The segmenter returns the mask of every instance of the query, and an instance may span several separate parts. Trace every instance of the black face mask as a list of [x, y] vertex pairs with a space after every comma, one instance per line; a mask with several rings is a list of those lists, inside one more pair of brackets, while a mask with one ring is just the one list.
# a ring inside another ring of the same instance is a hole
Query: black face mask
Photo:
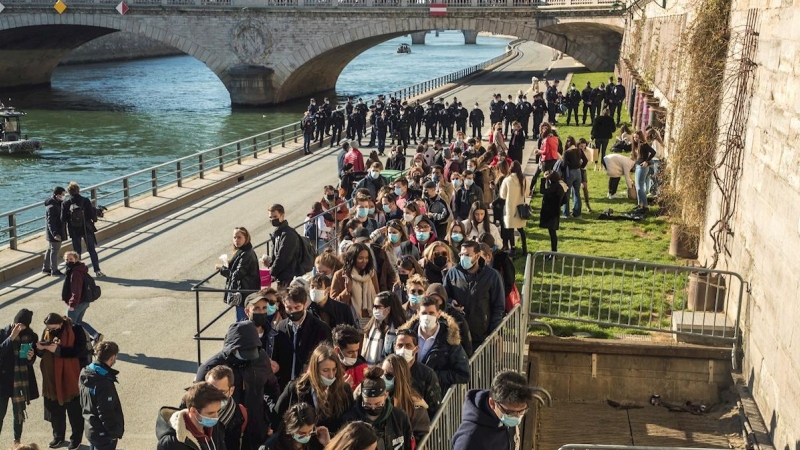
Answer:
[[333, 200], [335, 199], [335, 195], [333, 194], [326, 194], [326, 198], [329, 200]]
[[268, 315], [265, 313], [253, 313], [251, 319], [254, 324], [258, 327], [264, 328], [269, 322]]
[[405, 285], [406, 284], [409, 277], [409, 275], [405, 274], [400, 274], [399, 277], [400, 280], [403, 285]]
[[382, 413], [384, 409], [384, 407], [376, 408], [370, 408], [364, 407], [362, 404], [362, 407], [368, 416], [379, 417]]
[[279, 219], [275, 218], [276, 219], [270, 219], [271, 224], [276, 227], [280, 225], [283, 222]]
[[67, 268], [70, 269], [74, 268], [78, 263], [76, 262], [67, 262], [65, 263]]
[[305, 311], [295, 311], [297, 312], [292, 312], [287, 314], [287, 316], [291, 321], [296, 322], [298, 321], [302, 318]]
[[59, 329], [49, 330], [49, 335], [52, 337], [56, 337], [60, 335], [62, 330], [62, 328], [57, 328]]
[[433, 262], [437, 267], [444, 268], [447, 263], [447, 257], [445, 256], [436, 256], [433, 258]]

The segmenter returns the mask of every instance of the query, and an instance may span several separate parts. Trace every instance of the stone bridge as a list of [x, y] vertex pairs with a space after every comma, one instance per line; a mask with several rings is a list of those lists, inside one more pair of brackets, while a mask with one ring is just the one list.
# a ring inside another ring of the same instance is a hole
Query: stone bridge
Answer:
[[564, 52], [593, 70], [610, 70], [618, 57], [624, 23], [619, 10], [612, 10], [611, 0], [553, 0], [557, 5], [536, 5], [527, 0], [451, 0], [445, 17], [431, 17], [428, 4], [404, 0], [317, 0], [313, 4], [306, 0], [130, 0], [128, 14], [120, 15], [115, 9], [119, 0], [65, 0], [68, 8], [61, 14], [55, 11], [50, 0], [8, 0], [0, 17], [0, 87], [48, 85], [52, 72], [63, 57], [78, 46], [104, 35], [119, 31], [139, 34], [174, 47], [200, 60], [217, 75], [229, 91], [234, 105], [260, 105], [273, 104], [332, 89], [345, 66], [360, 53], [386, 40], [416, 32], [439, 29], [483, 31], [534, 41]]

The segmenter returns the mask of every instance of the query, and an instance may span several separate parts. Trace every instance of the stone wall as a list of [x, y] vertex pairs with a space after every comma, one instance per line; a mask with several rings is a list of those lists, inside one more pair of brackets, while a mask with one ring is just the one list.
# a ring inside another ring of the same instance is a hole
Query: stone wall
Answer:
[[138, 59], [154, 57], [179, 55], [184, 54], [180, 50], [160, 42], [153, 40], [141, 35], [127, 32], [116, 32], [93, 40], [77, 48], [61, 60], [60, 65], [90, 63]]

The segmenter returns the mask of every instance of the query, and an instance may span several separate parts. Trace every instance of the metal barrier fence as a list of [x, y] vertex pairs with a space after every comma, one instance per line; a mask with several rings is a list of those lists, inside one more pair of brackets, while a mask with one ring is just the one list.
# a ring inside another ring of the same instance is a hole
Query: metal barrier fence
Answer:
[[[441, 407], [432, 420], [429, 433], [420, 442], [416, 448], [420, 450], [450, 450], [452, 437], [462, 422], [461, 417], [466, 392], [470, 389], [488, 389], [494, 376], [501, 370], [512, 370], [523, 372], [524, 357], [527, 351], [526, 343], [529, 313], [527, 300], [531, 293], [525, 284], [521, 295], [522, 303], [509, 312], [499, 326], [473, 354], [469, 361], [470, 371], [470, 382], [466, 385], [453, 385], [444, 396]], [[524, 279], [528, 279], [532, 269], [532, 259], [529, 255], [526, 263]]]
[[746, 284], [740, 275], [733, 272], [695, 267], [686, 267], [646, 262], [550, 252], [537, 252], [533, 257], [533, 271], [529, 282], [532, 295], [531, 316], [537, 318], [563, 319], [572, 322], [579, 322], [646, 331], [664, 332], [712, 343], [732, 344], [734, 356], [738, 347], [740, 311]]
[[[224, 171], [226, 167], [242, 163], [242, 160], [251, 157], [255, 159], [264, 153], [272, 153], [273, 149], [300, 143], [304, 138], [299, 121], [284, 126], [163, 163], [91, 186], [82, 188], [82, 194], [87, 195], [95, 206], [99, 204], [109, 208], [119, 206], [128, 207], [138, 198], [158, 195], [161, 190], [176, 186], [181, 187], [184, 182], [194, 179], [203, 179], [208, 172], [215, 170]], [[0, 214], [0, 226], [0, 250], [6, 245], [13, 250], [17, 250], [20, 240], [45, 232], [44, 206], [39, 202], [24, 207]], [[421, 95], [478, 72], [508, 57], [508, 52], [473, 66], [392, 92], [388, 95], [402, 100]]]

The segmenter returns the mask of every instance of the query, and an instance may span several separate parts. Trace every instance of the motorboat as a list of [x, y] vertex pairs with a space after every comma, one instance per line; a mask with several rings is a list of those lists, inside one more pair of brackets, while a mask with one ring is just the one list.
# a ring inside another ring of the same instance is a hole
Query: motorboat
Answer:
[[32, 153], [42, 149], [41, 141], [34, 139], [28, 139], [28, 135], [23, 135], [21, 131], [21, 117], [26, 116], [25, 112], [17, 110], [13, 107], [7, 107], [0, 104], [0, 117], [2, 129], [0, 129], [0, 154], [11, 154]]

